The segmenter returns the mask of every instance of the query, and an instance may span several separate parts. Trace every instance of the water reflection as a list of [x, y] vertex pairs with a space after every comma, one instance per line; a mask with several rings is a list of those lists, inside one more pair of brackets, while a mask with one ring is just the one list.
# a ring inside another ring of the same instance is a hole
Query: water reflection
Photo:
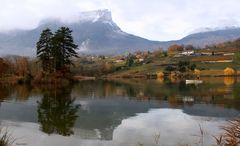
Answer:
[[[239, 97], [240, 83], [236, 83], [236, 79], [234, 79], [234, 84], [230, 86], [230, 82], [232, 82], [232, 79], [227, 79], [222, 78], [217, 80], [218, 82], [207, 83], [207, 82], [201, 85], [187, 85], [183, 82], [175, 83], [167, 82], [163, 84], [158, 81], [139, 81], [135, 80], [131, 81], [101, 81], [97, 82], [91, 81], [84, 81], [73, 88], [73, 93], [71, 94], [77, 95], [82, 97], [101, 98], [107, 98], [111, 97], [120, 96], [127, 97], [131, 99], [135, 99], [145, 101], [152, 100], [169, 101], [169, 104], [172, 104], [172, 107], [180, 107], [184, 105], [188, 104], [189, 106], [195, 103], [203, 103], [219, 105], [226, 105], [226, 107], [239, 109], [239, 103], [240, 105]], [[229, 82], [227, 86], [225, 85], [226, 80]]]
[[5, 99], [9, 97], [12, 93], [11, 89], [7, 86], [1, 85], [0, 83], [0, 102], [4, 101]]
[[22, 101], [27, 101], [28, 99], [31, 95], [33, 87], [26, 85], [19, 85], [15, 86], [14, 90], [15, 92], [14, 93], [17, 98], [18, 96], [17, 100]]
[[[16, 129], [21, 128], [20, 132], [29, 130], [29, 125], [34, 125], [34, 132], [40, 136], [44, 135], [52, 143], [40, 143], [43, 145], [54, 145], [59, 138], [65, 137], [65, 144], [73, 140], [72, 145], [78, 145], [81, 138], [92, 142], [92, 145], [99, 145], [97, 140], [101, 140], [102, 145], [126, 145], [134, 145], [141, 140], [150, 140], [155, 133], [160, 131], [166, 135], [162, 136], [168, 137], [169, 131], [173, 132], [172, 125], [179, 130], [175, 136], [174, 142], [178, 141], [177, 137], [185, 138], [187, 134], [195, 134], [193, 130], [199, 127], [193, 128], [199, 121], [205, 123], [215, 126], [215, 132], [220, 122], [224, 122], [225, 120], [239, 116], [240, 110], [240, 84], [235, 80], [222, 78], [214, 80], [204, 81], [204, 84], [198, 85], [187, 85], [183, 82], [174, 82], [164, 80], [164, 82], [156, 80], [129, 80], [107, 81], [83, 81], [73, 86], [67, 87], [43, 86], [18, 86], [10, 87], [0, 86], [0, 97], [1, 101], [0, 112], [0, 121], [2, 125], [6, 120], [15, 123], [9, 126]], [[130, 139], [135, 139], [131, 144]], [[51, 140], [54, 136], [55, 140]]]
[[38, 117], [38, 121], [41, 125], [41, 130], [47, 134], [51, 134], [56, 133], [64, 136], [68, 136], [72, 134], [74, 134], [72, 129], [73, 129], [76, 120], [78, 116], [77, 117], [77, 112], [79, 108], [79, 106], [74, 104], [75, 99], [71, 98], [71, 87], [59, 88], [48, 89], [44, 91], [43, 92], [43, 96], [40, 102], [38, 102], [38, 111], [37, 109]]
[[236, 80], [236, 78], [234, 77], [224, 77], [224, 83], [226, 86], [230, 86], [235, 84]]
[[233, 91], [233, 95], [235, 99], [240, 99], [240, 84], [235, 84], [237, 85], [234, 85]]

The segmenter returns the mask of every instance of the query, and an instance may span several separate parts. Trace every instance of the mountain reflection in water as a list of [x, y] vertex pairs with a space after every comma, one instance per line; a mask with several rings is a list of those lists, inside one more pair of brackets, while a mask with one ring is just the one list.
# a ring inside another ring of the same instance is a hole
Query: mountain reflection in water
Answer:
[[[124, 145], [133, 145], [142, 140], [145, 142], [151, 141], [150, 137], [160, 131], [162, 137], [166, 143], [177, 142], [179, 140], [192, 142], [188, 136], [197, 132], [198, 122], [206, 126], [213, 134], [218, 132], [218, 126], [222, 124], [227, 120], [239, 116], [240, 111], [240, 84], [235, 80], [224, 80], [209, 83], [207, 82], [201, 85], [186, 85], [182, 82], [178, 83], [165, 82], [160, 82], [156, 80], [141, 81], [137, 80], [109, 81], [83, 81], [73, 86], [63, 87], [51, 85], [47, 86], [6, 86], [0, 85], [0, 114], [1, 126], [6, 126], [12, 128], [15, 132], [16, 137], [22, 137], [21, 132], [26, 131], [32, 128], [36, 130], [27, 131], [32, 134], [27, 135], [25, 139], [29, 145], [36, 135], [43, 136], [40, 131], [48, 135], [43, 140], [52, 141], [43, 145], [55, 144], [56, 136], [64, 136], [63, 141], [72, 143], [74, 145], [78, 145], [80, 141], [76, 141], [72, 138], [79, 138], [83, 140], [89, 140], [96, 145], [96, 140], [104, 145], [119, 145], [124, 143]], [[166, 138], [170, 133], [176, 133], [174, 141]], [[180, 132], [173, 132], [174, 128]], [[111, 141], [111, 143], [105, 143], [105, 141]], [[152, 125], [149, 125], [150, 121], [152, 121]], [[162, 124], [156, 124], [157, 121]], [[151, 119], [147, 119], [150, 115]], [[147, 130], [142, 131], [143, 128]], [[43, 143], [39, 142], [39, 145]]]

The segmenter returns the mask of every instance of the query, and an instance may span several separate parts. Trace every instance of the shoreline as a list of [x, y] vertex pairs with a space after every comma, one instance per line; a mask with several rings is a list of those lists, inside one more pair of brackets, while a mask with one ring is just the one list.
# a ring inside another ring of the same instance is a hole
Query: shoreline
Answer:
[[[30, 82], [26, 82], [24, 79], [24, 77], [16, 77], [18, 76], [9, 77], [3, 78], [5, 77], [0, 78], [0, 84], [13, 84], [11, 85], [18, 84], [22, 84], [37, 85], [41, 85], [56, 84], [60, 84], [64, 85], [72, 83], [75, 83], [83, 81], [87, 81], [104, 80], [149, 80], [166, 79], [173, 78], [182, 80], [189, 79], [193, 79], [197, 77], [196, 75], [191, 75], [183, 76], [185, 75], [176, 76], [170, 77], [172, 76], [167, 76], [157, 77], [157, 75], [151, 75], [150, 78], [148, 74], [144, 74], [134, 75], [130, 74], [128, 75], [108, 75], [97, 77], [92, 76], [88, 76], [74, 75], [71, 79], [63, 78], [57, 78], [45, 81], [46, 80], [35, 82], [37, 81], [31, 80]], [[210, 74], [200, 75], [199, 78], [201, 81], [201, 78], [236, 78], [236, 79], [240, 77], [240, 76], [239, 72], [237, 75], [216, 75]]]

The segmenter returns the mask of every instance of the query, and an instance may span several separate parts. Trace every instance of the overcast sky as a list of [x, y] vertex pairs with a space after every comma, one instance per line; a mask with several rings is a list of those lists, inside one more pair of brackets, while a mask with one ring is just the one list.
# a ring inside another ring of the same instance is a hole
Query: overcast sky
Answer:
[[229, 26], [239, 26], [240, 22], [240, 0], [0, 0], [0, 31], [8, 31], [8, 30], [21, 28], [28, 29], [36, 27], [37, 25], [42, 19], [55, 17], [67, 20], [73, 20], [76, 15], [80, 12], [101, 9], [109, 9], [112, 13], [113, 19], [124, 31], [150, 39], [155, 40], [170, 40], [179, 39], [191, 33], [206, 27], [211, 28], [215, 28]]

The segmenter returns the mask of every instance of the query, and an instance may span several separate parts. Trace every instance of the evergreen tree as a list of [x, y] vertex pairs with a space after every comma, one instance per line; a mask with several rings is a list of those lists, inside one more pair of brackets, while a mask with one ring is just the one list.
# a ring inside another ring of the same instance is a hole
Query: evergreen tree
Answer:
[[69, 69], [68, 67], [72, 64], [71, 58], [74, 57], [78, 57], [76, 50], [78, 46], [75, 44], [73, 38], [71, 34], [72, 32], [73, 31], [66, 27], [60, 27], [54, 35], [49, 28], [46, 29], [42, 31], [39, 41], [37, 43], [37, 56], [41, 62], [42, 63], [42, 67], [44, 71], [52, 72], [54, 68], [55, 72], [56, 71], [58, 70]]
[[45, 71], [49, 71], [51, 72], [52, 65], [51, 61], [52, 57], [51, 54], [52, 56], [52, 40], [53, 34], [49, 28], [48, 28], [44, 30], [43, 30], [40, 37], [39, 41], [38, 41], [36, 46], [37, 48], [37, 56], [40, 60], [42, 65], [43, 70]]
[[133, 66], [134, 62], [135, 56], [130, 53], [127, 57], [126, 64], [126, 66], [131, 67]]
[[37, 111], [38, 115], [38, 122], [40, 123], [42, 131], [48, 134], [54, 134], [54, 133], [65, 136], [69, 136], [73, 134], [74, 134], [73, 128], [75, 123], [78, 116], [77, 114], [79, 107], [79, 106], [74, 104], [75, 99], [70, 97], [72, 88], [71, 86], [66, 88], [52, 89], [48, 89], [43, 92], [43, 98], [38, 103], [37, 101], [38, 107]]
[[73, 38], [71, 34], [72, 32], [73, 31], [66, 27], [60, 27], [62, 28], [58, 29], [54, 36], [52, 40], [53, 46], [53, 52], [55, 69], [57, 70], [65, 68], [70, 65], [72, 64], [71, 58], [74, 57], [78, 57], [76, 50], [78, 46], [75, 44]]

